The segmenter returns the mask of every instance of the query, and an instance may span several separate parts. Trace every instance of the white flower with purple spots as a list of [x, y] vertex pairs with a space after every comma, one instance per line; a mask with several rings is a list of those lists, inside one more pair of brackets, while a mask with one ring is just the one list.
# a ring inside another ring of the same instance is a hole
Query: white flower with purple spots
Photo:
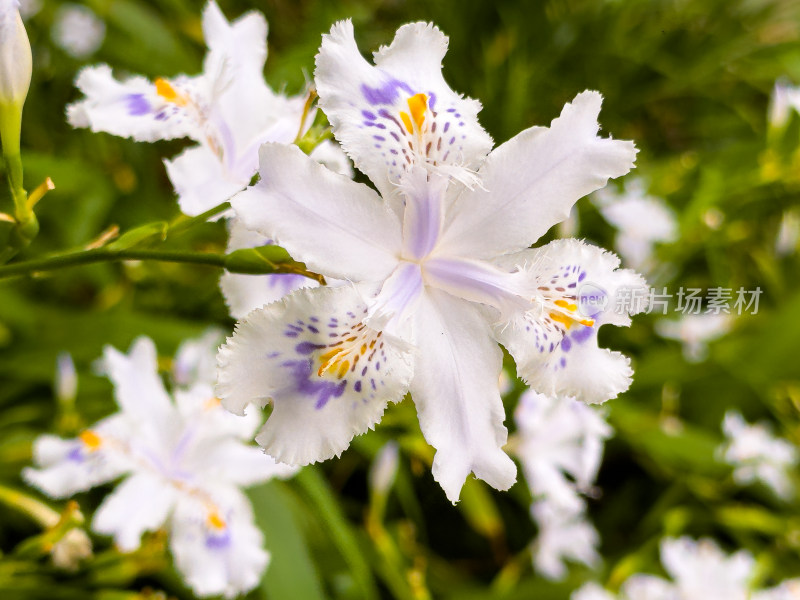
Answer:
[[166, 526], [170, 534], [170, 547], [179, 569], [198, 596], [223, 594], [231, 598], [256, 586], [270, 557], [263, 547], [263, 538], [253, 522], [252, 508], [240, 488], [278, 477], [291, 476], [296, 469], [279, 464], [245, 441], [253, 435], [260, 422], [256, 413], [240, 418], [223, 410], [208, 383], [201, 380], [174, 392], [174, 402], [158, 375], [155, 345], [147, 338], [138, 339], [127, 356], [107, 346], [104, 355], [104, 367], [113, 383], [120, 411], [81, 433], [76, 439], [66, 440], [50, 435], [39, 436], [33, 450], [38, 468], [27, 468], [23, 474], [28, 482], [52, 497], [63, 498], [122, 477], [126, 477], [96, 511], [91, 528], [97, 533], [111, 535], [121, 551], [132, 551], [139, 547], [142, 534]]
[[191, 77], [182, 75], [171, 79], [158, 78], [153, 83], [140, 75], [118, 82], [107, 65], [86, 68], [79, 75], [76, 84], [87, 97], [67, 108], [71, 125], [149, 142], [158, 140], [188, 137], [200, 143], [166, 163], [168, 174], [179, 197], [180, 209], [188, 215], [197, 215], [223, 202], [249, 184], [258, 167], [258, 148], [265, 141], [291, 143], [314, 116], [305, 114], [305, 96], [287, 97], [272, 91], [265, 83], [263, 73], [267, 52], [266, 41], [267, 25], [261, 13], [249, 13], [232, 24], [227, 21], [215, 2], [210, 1], [203, 12], [203, 31], [209, 49], [201, 75]]
[[[547, 296], [539, 289], [541, 276], [553, 281], [565, 267], [576, 284], [589, 276], [609, 291], [629, 275], [614, 275], [614, 262], [584, 244], [546, 246], [547, 263], [517, 268], [528, 261], [527, 247], [567, 214], [577, 199], [630, 170], [636, 153], [633, 143], [597, 137], [601, 96], [595, 92], [581, 93], [548, 128], [531, 128], [487, 155], [488, 140], [475, 120], [476, 103], [456, 109], [468, 134], [458, 151], [439, 157], [409, 151], [403, 170], [385, 161], [372, 142], [378, 127], [366, 126], [361, 110], [396, 110], [400, 121], [416, 136], [436, 112], [462, 100], [442, 84], [440, 69], [446, 38], [432, 26], [417, 24], [401, 27], [392, 45], [378, 52], [376, 68], [357, 62], [350, 23], [339, 23], [325, 39], [318, 57], [317, 84], [322, 104], [344, 146], [384, 195], [323, 168], [296, 148], [268, 143], [261, 148], [260, 182], [231, 200], [245, 226], [277, 241], [316, 272], [352, 283], [338, 288], [299, 290], [281, 301], [249, 313], [220, 352], [219, 392], [229, 410], [241, 414], [249, 403], [273, 404], [272, 414], [257, 439], [275, 459], [291, 464], [305, 464], [341, 454], [353, 437], [374, 427], [388, 405], [411, 391], [425, 439], [437, 449], [432, 472], [453, 502], [470, 472], [501, 490], [515, 482], [516, 468], [502, 448], [508, 438], [498, 383], [503, 358], [497, 339], [521, 342], [507, 345], [513, 352], [534, 341], [519, 333], [515, 323], [528, 321], [541, 328], [555, 322], [540, 356], [552, 356], [568, 331], [591, 330], [575, 358], [590, 360], [594, 331], [602, 320], [577, 315], [573, 306], [577, 289], [558, 285]], [[583, 388], [582, 396], [598, 402], [625, 388], [629, 379], [628, 362], [600, 354], [601, 365], [578, 366], [545, 377], [562, 377], [557, 388]], [[474, 169], [481, 186], [463, 186], [463, 169]], [[569, 372], [594, 381], [568, 386]], [[340, 72], [342, 92], [332, 91], [332, 72]], [[628, 314], [604, 321], [626, 324]], [[620, 375], [600, 372], [605, 368], [623, 370]], [[430, 92], [437, 94], [435, 108], [430, 105]]]
[[478, 183], [475, 171], [492, 146], [492, 138], [478, 125], [477, 114], [481, 108], [480, 103], [454, 92], [442, 78], [441, 62], [447, 50], [448, 40], [434, 25], [423, 23], [408, 24], [400, 28], [390, 46], [380, 48], [374, 55], [375, 66], [370, 65], [361, 55], [356, 45], [351, 21], [343, 21], [333, 26], [329, 35], [325, 35], [317, 59], [315, 79], [321, 107], [330, 120], [335, 136], [360, 170], [369, 176], [384, 198], [392, 196], [401, 175], [417, 164], [432, 172], [445, 173], [469, 185]]

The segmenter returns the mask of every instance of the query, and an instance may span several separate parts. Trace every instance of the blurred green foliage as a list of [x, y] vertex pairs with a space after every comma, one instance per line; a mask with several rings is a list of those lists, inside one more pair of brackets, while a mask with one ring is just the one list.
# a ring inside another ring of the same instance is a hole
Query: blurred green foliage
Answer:
[[[735, 406], [750, 420], [771, 419], [783, 436], [800, 444], [800, 264], [797, 253], [778, 257], [773, 246], [783, 212], [800, 206], [800, 126], [796, 117], [783, 132], [769, 131], [766, 116], [771, 87], [780, 76], [800, 83], [800, 2], [792, 0], [590, 0], [512, 1], [220, 0], [229, 18], [253, 8], [264, 11], [271, 26], [266, 77], [273, 87], [297, 93], [310, 78], [321, 34], [337, 19], [352, 17], [364, 53], [390, 41], [400, 23], [431, 19], [451, 38], [443, 73], [453, 88], [483, 102], [481, 122], [500, 144], [528, 126], [547, 124], [578, 91], [597, 88], [605, 97], [602, 128], [615, 137], [635, 140], [640, 150], [637, 173], [680, 214], [680, 242], [659, 249], [664, 269], [652, 285], [764, 289], [758, 314], [739, 318], [732, 333], [714, 345], [707, 361], [687, 364], [678, 344], [654, 336], [655, 315], [637, 317], [630, 329], [602, 332], [601, 341], [633, 356], [636, 373], [633, 389], [607, 406], [617, 436], [609, 442], [590, 516], [600, 532], [605, 565], [597, 577], [614, 587], [636, 570], [658, 572], [657, 540], [664, 535], [713, 536], [730, 549], [746, 547], [759, 558], [764, 583], [800, 575], [800, 502], [781, 503], [760, 486], [740, 490], [714, 454], [724, 410]], [[576, 567], [564, 583], [551, 583], [533, 573], [528, 545], [535, 532], [528, 515], [529, 494], [522, 480], [507, 494], [470, 480], [458, 507], [450, 506], [429, 472], [432, 451], [423, 441], [409, 400], [389, 411], [377, 431], [358, 439], [343, 457], [306, 470], [294, 481], [269, 484], [250, 492], [274, 562], [253, 598], [484, 598], [562, 600], [593, 573]], [[109, 382], [93, 374], [92, 365], [106, 343], [125, 350], [137, 335], [152, 336], [165, 358], [184, 340], [215, 324], [231, 329], [214, 269], [162, 263], [97, 264], [29, 278], [0, 280], [0, 485], [23, 490], [18, 472], [30, 462], [31, 440], [46, 430], [68, 435], [114, 409]], [[58, 2], [47, 0], [27, 25], [34, 51], [34, 79], [24, 116], [23, 149], [28, 190], [50, 175], [58, 186], [37, 207], [42, 233], [20, 259], [85, 246], [114, 224], [123, 231], [180, 214], [161, 160], [180, 151], [183, 141], [149, 145], [68, 128], [63, 107], [79, 97], [72, 84], [81, 64], [54, 45], [50, 34]], [[119, 555], [105, 539], [95, 539], [96, 555], [73, 574], [58, 571], [42, 556], [20, 556], [19, 546], [42, 528], [0, 503], [0, 590], [3, 598], [95, 598], [192, 597], [169, 567], [162, 538], [154, 534], [135, 555]], [[199, 72], [204, 50], [199, 17], [203, 2], [182, 0], [94, 0], [85, 2], [107, 23], [106, 41], [88, 63], [108, 62], [119, 72], [153, 76]], [[372, 458], [387, 439], [399, 439], [403, 455], [396, 484], [377, 509], [367, 489], [366, 472]], [[70, 351], [81, 373], [76, 416], [58, 409], [51, 390], [56, 355]], [[223, 252], [226, 232], [222, 223], [208, 223], [167, 241], [168, 248]], [[614, 234], [587, 200], [580, 201], [581, 235], [609, 248]], [[103, 497], [100, 489], [77, 498], [87, 516]], [[520, 390], [519, 385], [507, 398], [507, 425]]]

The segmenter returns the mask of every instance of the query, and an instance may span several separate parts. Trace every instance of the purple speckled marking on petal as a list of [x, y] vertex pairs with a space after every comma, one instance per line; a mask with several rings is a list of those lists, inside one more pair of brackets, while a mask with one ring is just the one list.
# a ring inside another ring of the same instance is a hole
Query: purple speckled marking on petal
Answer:
[[362, 388], [362, 382], [359, 380], [355, 382], [354, 386], [354, 390], [359, 393], [361, 392]]
[[565, 352], [569, 352], [571, 348], [571, 343], [568, 337], [565, 336], [562, 340], [560, 346], [562, 351]]
[[396, 101], [399, 95], [399, 90], [403, 90], [413, 95], [412, 89], [404, 82], [392, 78], [381, 86], [377, 87], [372, 87], [365, 84], [362, 84], [360, 89], [366, 100], [373, 105], [391, 105]]
[[579, 276], [578, 278], [578, 282], [582, 282], [585, 278], [586, 276], [586, 272], [584, 271], [582, 271]]
[[429, 93], [428, 91], [428, 106], [431, 112], [435, 112], [435, 105], [437, 100], [437, 96], [434, 92], [430, 91]]
[[305, 341], [298, 344], [295, 348], [296, 352], [301, 355], [308, 355], [312, 354], [315, 350], [322, 349], [326, 347], [325, 345], [315, 344], [311, 342]]
[[560, 360], [560, 364], [563, 369], [566, 365], [566, 358], [564, 357], [563, 356]]
[[280, 365], [290, 369], [293, 378], [296, 391], [307, 396], [311, 396], [316, 398], [315, 409], [320, 409], [324, 407], [331, 398], [337, 398], [342, 396], [345, 390], [347, 384], [347, 380], [343, 380], [339, 383], [317, 378], [312, 380], [312, 360], [299, 360], [297, 361], [288, 361]]
[[266, 283], [268, 288], [273, 289], [279, 289], [283, 295], [285, 295], [306, 283], [306, 279], [303, 275], [287, 274], [273, 274], [266, 276]]
[[81, 447], [76, 445], [66, 456], [66, 458], [71, 461], [81, 463], [85, 461], [85, 456]]
[[365, 117], [364, 118], [368, 120], [373, 121], [377, 118], [375, 114], [371, 112], [363, 109], [361, 114]]
[[126, 96], [126, 105], [129, 114], [133, 116], [140, 116], [149, 113], [151, 110], [151, 106], [143, 94], [136, 93], [138, 94], [130, 94]]
[[593, 327], [582, 326], [581, 328], [576, 330], [571, 333], [571, 336], [574, 341], [578, 343], [582, 343], [588, 340], [591, 336], [593, 332]]
[[217, 550], [227, 549], [231, 544], [231, 535], [230, 530], [226, 528], [221, 535], [217, 535], [210, 533], [206, 535], [205, 544], [207, 548]]
[[373, 135], [373, 138], [379, 141], [386, 141], [386, 139], [384, 136], [378, 135]]

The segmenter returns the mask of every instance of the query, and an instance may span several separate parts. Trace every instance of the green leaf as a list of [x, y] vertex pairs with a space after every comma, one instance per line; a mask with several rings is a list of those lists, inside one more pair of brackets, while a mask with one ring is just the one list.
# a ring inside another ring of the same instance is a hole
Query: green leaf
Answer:
[[136, 228], [125, 233], [119, 238], [106, 246], [110, 249], [117, 250], [123, 250], [132, 248], [148, 241], [163, 241], [166, 237], [170, 225], [164, 221], [149, 223]]
[[364, 553], [360, 548], [352, 524], [348, 522], [334, 493], [318, 471], [312, 467], [306, 467], [295, 477], [295, 481], [300, 485], [319, 515], [322, 522], [327, 529], [332, 541], [343, 557], [359, 590], [358, 598], [367, 600], [379, 598], [378, 590], [368, 563], [365, 558]]
[[257, 524], [264, 534], [267, 549], [271, 554], [271, 560], [261, 584], [261, 589], [268, 599], [299, 598], [310, 600], [321, 600], [325, 598], [322, 583], [316, 570], [302, 532], [292, 508], [293, 500], [287, 489], [279, 482], [271, 482], [251, 489], [247, 492], [253, 503]]

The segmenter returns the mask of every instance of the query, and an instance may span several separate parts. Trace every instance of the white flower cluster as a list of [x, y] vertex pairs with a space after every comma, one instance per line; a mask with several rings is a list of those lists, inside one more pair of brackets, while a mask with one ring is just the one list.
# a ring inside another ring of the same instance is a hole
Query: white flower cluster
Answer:
[[797, 600], [800, 596], [800, 579], [789, 580], [774, 588], [758, 590], [752, 590], [751, 583], [756, 574], [756, 562], [749, 552], [742, 550], [728, 556], [710, 539], [693, 540], [687, 536], [675, 539], [664, 539], [661, 543], [661, 561], [670, 579], [665, 579], [654, 575], [636, 574], [627, 579], [618, 595], [613, 594], [594, 583], [586, 584], [571, 596], [571, 600]]
[[101, 365], [113, 383], [119, 411], [85, 430], [74, 440], [45, 435], [38, 438], [33, 451], [37, 467], [22, 472], [27, 482], [54, 498], [64, 498], [114, 480], [124, 478], [96, 511], [91, 525], [94, 533], [112, 535], [118, 548], [127, 553], [140, 547], [142, 533], [166, 527], [174, 562], [190, 587], [200, 596], [225, 594], [229, 598], [252, 589], [259, 581], [270, 557], [263, 547], [263, 537], [254, 524], [251, 505], [240, 489], [272, 478], [292, 476], [296, 469], [277, 463], [247, 443], [260, 423], [256, 412], [240, 418], [225, 411], [215, 397], [208, 377], [213, 371], [196, 369], [212, 358], [216, 346], [206, 338], [201, 353], [195, 343], [186, 344], [176, 359], [175, 390], [170, 396], [159, 376], [155, 346], [149, 338], [138, 338], [127, 356], [107, 346]]
[[565, 559], [569, 559], [595, 567], [601, 561], [596, 549], [599, 542], [598, 534], [586, 517], [586, 502], [580, 495], [591, 492], [602, 458], [604, 441], [611, 436], [612, 431], [600, 410], [568, 397], [559, 399], [543, 395], [529, 390], [522, 395], [515, 413], [517, 428], [517, 440], [516, 453], [521, 461], [526, 480], [534, 498], [531, 513], [539, 528], [539, 534], [533, 549], [533, 558], [536, 569], [549, 578], [559, 579], [566, 575]]
[[719, 454], [722, 460], [734, 467], [733, 477], [740, 486], [759, 481], [772, 490], [776, 495], [785, 500], [791, 499], [795, 494], [795, 488], [790, 475], [800, 462], [800, 453], [794, 445], [783, 439], [776, 437], [766, 423], [748, 424], [737, 411], [728, 411], [724, 418], [723, 425], [726, 441], [719, 449]]

